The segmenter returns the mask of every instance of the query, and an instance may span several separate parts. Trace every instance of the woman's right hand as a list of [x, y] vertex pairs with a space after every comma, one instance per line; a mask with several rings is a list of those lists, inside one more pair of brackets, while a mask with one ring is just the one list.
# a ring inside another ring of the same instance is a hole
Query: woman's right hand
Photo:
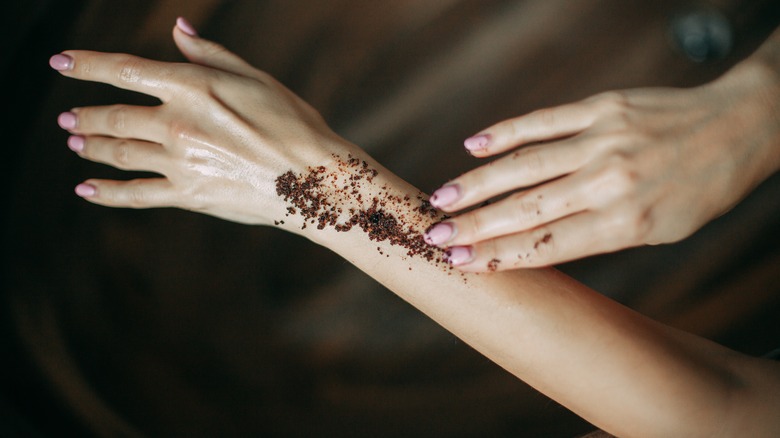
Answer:
[[162, 176], [125, 181], [90, 179], [76, 187], [76, 193], [93, 203], [109, 206], [138, 208], [177, 207], [243, 223], [269, 225], [284, 211], [284, 202], [275, 192], [275, 178], [289, 170], [298, 171], [330, 162], [333, 154], [344, 154], [351, 146], [335, 135], [312, 107], [267, 74], [256, 69], [218, 44], [199, 38], [187, 21], [180, 18], [173, 32], [174, 42], [191, 63], [172, 63], [149, 60], [126, 54], [114, 54], [75, 50], [66, 51], [51, 58], [50, 65], [68, 78], [104, 83], [153, 96], [162, 102], [153, 107], [124, 105], [78, 107], [60, 115], [58, 124], [72, 134], [68, 146], [84, 158], [125, 170], [151, 171]]

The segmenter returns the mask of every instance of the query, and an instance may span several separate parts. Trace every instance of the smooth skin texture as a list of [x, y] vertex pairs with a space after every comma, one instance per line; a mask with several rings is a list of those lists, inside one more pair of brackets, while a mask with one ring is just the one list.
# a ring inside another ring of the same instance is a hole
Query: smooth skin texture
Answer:
[[[619, 436], [777, 436], [780, 431], [780, 364], [743, 355], [696, 336], [661, 325], [609, 299], [553, 269], [517, 270], [487, 274], [454, 273], [444, 264], [408, 256], [405, 248], [370, 240], [367, 234], [357, 229], [347, 232], [306, 227], [293, 215], [277, 227], [297, 233], [336, 252], [504, 368], [599, 427]], [[351, 198], [341, 198], [343, 208], [361, 208], [361, 201], [383, 193], [414, 197], [420, 192], [375, 161], [358, 147], [334, 135], [315, 111], [278, 83], [217, 45], [175, 27], [174, 41], [191, 63], [175, 64], [141, 59], [133, 56], [72, 50], [51, 61], [64, 76], [80, 80], [102, 82], [156, 96], [163, 102], [155, 108], [123, 106], [73, 108], [77, 124], [65, 128], [83, 140], [80, 157], [114, 166], [159, 172], [161, 177], [126, 182], [91, 179], [79, 187], [90, 187], [85, 199], [105, 206], [143, 208], [174, 206], [252, 224], [270, 224], [285, 213], [286, 203], [273, 191], [274, 179], [285, 171], [303, 172], [310, 166], [322, 166], [328, 171], [338, 172], [332, 154], [364, 160], [379, 173], [370, 181], [366, 181]], [[397, 212], [413, 219], [420, 233], [436, 219], [415, 217], [414, 206], [400, 204]]]
[[729, 210], [764, 180], [780, 168], [780, 84], [775, 54], [780, 44], [780, 33], [775, 32], [757, 53], [714, 82], [692, 89], [655, 88], [608, 92], [577, 102], [534, 112], [497, 123], [464, 141], [469, 152], [479, 158], [502, 156], [449, 182], [433, 194], [431, 204], [450, 214], [496, 198], [497, 202], [463, 213], [427, 232], [428, 243], [457, 248], [459, 252], [468, 254], [454, 263], [464, 271], [485, 272], [490, 260], [500, 260], [497, 270], [545, 266], [642, 245], [670, 243], [686, 238], [708, 222]]

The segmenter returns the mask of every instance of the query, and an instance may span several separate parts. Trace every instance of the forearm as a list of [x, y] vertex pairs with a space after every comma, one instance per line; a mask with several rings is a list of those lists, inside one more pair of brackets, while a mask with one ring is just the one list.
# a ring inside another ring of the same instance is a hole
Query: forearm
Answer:
[[[442, 253], [410, 255], [408, 246], [375, 240], [359, 226], [340, 232], [334, 224], [319, 228], [310, 220], [305, 229], [300, 229], [303, 218], [296, 207], [296, 213], [285, 217], [285, 226], [338, 253], [505, 369], [595, 424], [613, 432], [629, 434], [644, 431], [682, 433], [685, 425], [696, 428], [716, 426], [727, 417], [729, 393], [740, 377], [730, 364], [742, 361], [741, 357], [712, 343], [659, 325], [591, 290], [554, 270], [520, 270], [477, 275], [460, 273], [441, 261]], [[418, 234], [435, 219], [419, 214], [419, 191], [395, 176], [356, 148], [350, 153], [378, 172], [370, 181], [359, 177], [356, 192], [339, 184], [321, 190], [338, 190], [339, 205], [346, 210], [358, 211], [370, 209], [375, 199], [388, 201], [383, 210], [407, 221]], [[324, 172], [326, 182], [346, 170], [343, 165], [328, 163]], [[349, 176], [340, 175], [336, 181], [350, 180]]]

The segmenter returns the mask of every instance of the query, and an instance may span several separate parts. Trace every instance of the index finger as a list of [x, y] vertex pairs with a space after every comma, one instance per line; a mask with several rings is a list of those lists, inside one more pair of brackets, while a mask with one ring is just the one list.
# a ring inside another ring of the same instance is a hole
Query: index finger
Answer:
[[165, 62], [151, 60], [132, 55], [121, 53], [108, 53], [80, 50], [69, 50], [53, 56], [50, 60], [50, 65], [65, 76], [87, 81], [98, 82], [112, 85], [116, 87], [149, 95], [157, 98], [164, 102], [171, 98], [175, 84], [171, 82], [174, 72], [173, 64]]

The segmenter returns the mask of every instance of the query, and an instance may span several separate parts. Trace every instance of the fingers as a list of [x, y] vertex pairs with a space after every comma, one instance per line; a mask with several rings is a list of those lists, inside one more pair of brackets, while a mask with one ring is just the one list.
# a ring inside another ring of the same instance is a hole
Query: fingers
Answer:
[[119, 138], [127, 138], [136, 139], [159, 143], [165, 143], [169, 136], [169, 129], [158, 107], [149, 107], [126, 105], [116, 105], [76, 108], [68, 112], [62, 113], [58, 118], [58, 124], [63, 128], [74, 134], [109, 136]]
[[470, 211], [436, 225], [426, 232], [425, 236], [427, 243], [442, 246], [466, 245], [500, 236], [532, 229], [559, 219], [585, 210], [590, 207], [589, 185], [576, 176], [571, 176], [541, 186], [531, 190], [515, 193], [498, 202]]
[[608, 228], [609, 224], [596, 213], [582, 212], [542, 227], [529, 231], [509, 235], [477, 243], [470, 246], [456, 246], [448, 250], [448, 256], [451, 264], [461, 270], [468, 272], [485, 272], [549, 266], [580, 258], [585, 256], [614, 251], [621, 248], [619, 244], [619, 236], [610, 236]]
[[178, 197], [169, 181], [163, 178], [149, 178], [124, 181], [93, 179], [86, 181], [75, 188], [76, 194], [93, 203], [110, 207], [147, 208], [177, 206]]
[[171, 98], [179, 86], [177, 82], [171, 79], [175, 77], [175, 64], [151, 60], [127, 54], [115, 53], [108, 53], [80, 50], [70, 50], [50, 57], [50, 66], [65, 76], [87, 81], [106, 83], [116, 87], [153, 96], [165, 102]]
[[173, 32], [174, 41], [181, 52], [190, 62], [234, 73], [245, 76], [257, 77], [259, 71], [242, 59], [219, 44], [199, 37], [193, 26], [183, 17], [179, 17], [176, 22]]
[[140, 141], [94, 136], [87, 137], [75, 135], [68, 138], [68, 145], [70, 149], [77, 153], [82, 157], [92, 161], [110, 165], [118, 169], [138, 171], [149, 171], [164, 174], [164, 165], [166, 157], [162, 146], [158, 144]]
[[523, 116], [506, 120], [498, 123], [465, 140], [464, 145], [471, 154], [480, 157], [485, 157], [501, 153], [521, 145], [564, 137], [576, 134], [591, 125], [596, 116], [587, 103], [583, 102], [577, 102], [556, 107], [538, 110]]
[[571, 139], [554, 143], [527, 147], [466, 173], [451, 181], [442, 188], [433, 193], [430, 201], [433, 206], [447, 212], [454, 212], [510, 191], [544, 182], [573, 172], [581, 167], [587, 160], [589, 147], [582, 139]]

